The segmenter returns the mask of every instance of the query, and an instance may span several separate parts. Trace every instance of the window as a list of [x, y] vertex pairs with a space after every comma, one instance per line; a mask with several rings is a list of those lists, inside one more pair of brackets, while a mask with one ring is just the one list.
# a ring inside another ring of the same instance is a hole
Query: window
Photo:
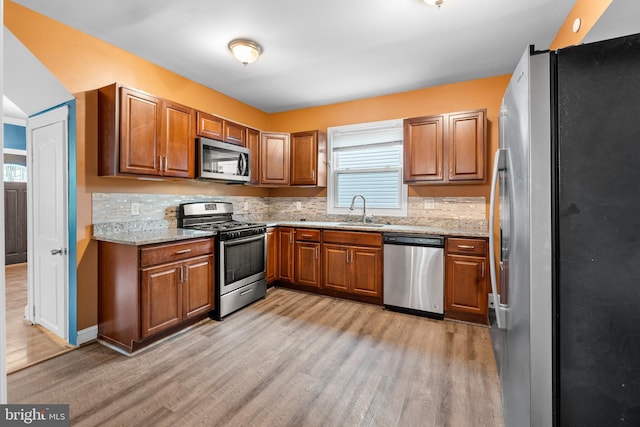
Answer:
[[3, 180], [6, 182], [16, 182], [14, 181], [26, 182], [27, 180], [26, 156], [23, 155], [9, 154], [4, 153], [4, 157]]
[[[407, 186], [403, 184], [403, 134], [402, 119], [353, 125], [328, 128], [329, 146], [329, 165], [327, 210], [329, 214], [348, 214], [352, 199], [355, 195], [362, 194], [367, 200], [367, 214], [390, 216], [407, 216]], [[362, 201], [357, 199], [358, 212], [362, 212]]]

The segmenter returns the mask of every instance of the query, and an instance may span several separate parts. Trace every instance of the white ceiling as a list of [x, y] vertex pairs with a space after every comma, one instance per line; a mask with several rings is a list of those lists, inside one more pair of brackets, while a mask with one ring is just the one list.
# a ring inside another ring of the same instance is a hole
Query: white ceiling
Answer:
[[[442, 84], [511, 73], [527, 46], [533, 44], [539, 49], [547, 49], [576, 0], [451, 0], [439, 9], [425, 4], [420, 0], [166, 0], [114, 0], [97, 2], [82, 0], [13, 0], [16, 2], [115, 45], [188, 78], [267, 112], [278, 112], [423, 88]], [[249, 38], [261, 44], [265, 51], [257, 62], [244, 67], [231, 56], [226, 44], [234, 38]]]

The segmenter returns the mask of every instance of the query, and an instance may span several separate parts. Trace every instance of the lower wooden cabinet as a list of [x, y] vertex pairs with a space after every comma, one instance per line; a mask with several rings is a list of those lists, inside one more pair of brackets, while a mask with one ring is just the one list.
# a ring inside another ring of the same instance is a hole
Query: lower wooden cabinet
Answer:
[[278, 268], [276, 283], [284, 287], [362, 301], [382, 305], [382, 233], [327, 230], [285, 227], [277, 227], [275, 234], [278, 240], [276, 248]]
[[320, 243], [310, 242], [303, 242], [297, 241], [295, 245], [295, 276], [294, 274], [296, 284], [318, 288], [320, 287], [320, 274], [321, 270], [320, 265]]
[[187, 240], [173, 243], [136, 246], [100, 241], [99, 247], [98, 337], [107, 342], [128, 352], [132, 352], [156, 340], [205, 317], [214, 307], [214, 263], [212, 238]]
[[327, 290], [343, 293], [364, 301], [382, 304], [382, 237], [380, 233], [337, 231], [323, 231], [323, 242], [322, 249], [324, 277], [322, 287]]
[[488, 246], [487, 239], [448, 238], [446, 243], [445, 316], [451, 318], [486, 324], [488, 323], [488, 299], [487, 294], [489, 270], [487, 251]]
[[294, 281], [294, 253], [295, 231], [293, 228], [278, 228], [278, 249], [279, 255], [278, 276], [278, 280], [282, 282], [293, 283]]
[[272, 284], [276, 280], [278, 276], [279, 253], [278, 248], [278, 228], [271, 227], [267, 228], [266, 237], [267, 252], [266, 279], [268, 285]]

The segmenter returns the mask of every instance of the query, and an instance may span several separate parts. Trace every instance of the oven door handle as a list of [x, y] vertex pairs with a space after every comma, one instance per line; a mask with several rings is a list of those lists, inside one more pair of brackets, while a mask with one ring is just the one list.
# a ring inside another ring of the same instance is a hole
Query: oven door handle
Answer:
[[246, 243], [254, 241], [263, 240], [265, 239], [266, 233], [265, 235], [264, 233], [256, 236], [245, 237], [247, 238], [225, 240], [221, 242], [226, 246], [234, 246], [234, 245]]

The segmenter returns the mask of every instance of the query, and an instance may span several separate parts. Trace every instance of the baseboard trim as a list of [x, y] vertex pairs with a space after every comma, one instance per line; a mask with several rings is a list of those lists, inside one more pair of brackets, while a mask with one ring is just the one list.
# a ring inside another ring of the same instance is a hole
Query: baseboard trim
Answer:
[[77, 344], [78, 346], [92, 341], [97, 340], [98, 329], [98, 325], [94, 325], [77, 332]]

